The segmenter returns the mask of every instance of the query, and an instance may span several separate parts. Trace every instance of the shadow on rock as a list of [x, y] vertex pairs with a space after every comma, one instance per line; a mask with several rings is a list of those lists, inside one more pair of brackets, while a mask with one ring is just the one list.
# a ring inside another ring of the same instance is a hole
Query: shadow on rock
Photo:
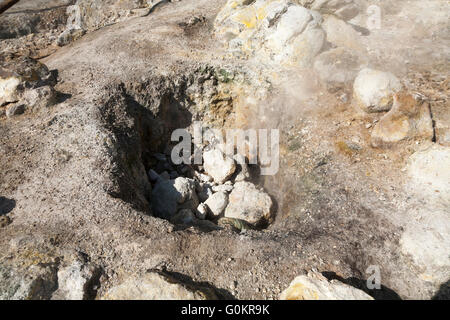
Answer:
[[14, 209], [16, 205], [16, 201], [12, 199], [10, 199], [0, 196], [0, 216], [5, 215], [12, 211]]
[[161, 271], [179, 281], [188, 285], [195, 288], [196, 287], [206, 288], [207, 289], [214, 292], [219, 300], [236, 300], [236, 298], [227, 290], [222, 288], [218, 288], [214, 286], [208, 282], [198, 282], [194, 281], [191, 277], [184, 274], [178, 273], [179, 272], [168, 271], [164, 269], [164, 270]]
[[324, 272], [321, 274], [329, 280], [329, 281], [333, 280], [337, 280], [348, 285], [356, 288], [361, 290], [365, 292], [376, 300], [402, 300], [400, 296], [396, 292], [389, 288], [385, 286], [381, 285], [381, 289], [367, 289], [367, 280], [360, 279], [358, 278], [352, 277], [345, 279], [339, 276], [333, 272]]
[[444, 283], [440, 285], [440, 287], [438, 291], [432, 298], [432, 300], [450, 300], [450, 280], [449, 280]]

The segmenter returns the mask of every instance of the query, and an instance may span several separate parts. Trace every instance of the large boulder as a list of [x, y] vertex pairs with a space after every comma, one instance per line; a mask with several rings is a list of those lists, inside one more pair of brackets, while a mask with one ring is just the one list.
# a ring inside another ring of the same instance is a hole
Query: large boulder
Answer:
[[230, 218], [234, 218], [243, 220], [253, 225], [258, 225], [263, 224], [272, 220], [272, 206], [273, 204], [270, 196], [266, 193], [258, 188], [253, 184], [249, 182], [242, 181], [236, 183], [233, 190], [229, 196], [229, 202], [225, 212], [225, 217]]
[[318, 13], [286, 0], [272, 1], [268, 0], [244, 1], [233, 1], [229, 0], [217, 17], [215, 23], [215, 32], [218, 37], [225, 41], [230, 51], [241, 57], [255, 57], [265, 60], [288, 66], [292, 65], [304, 67], [310, 67], [314, 58], [321, 50], [325, 39], [325, 34], [320, 26], [322, 19]]
[[433, 284], [437, 287], [443, 283], [447, 282], [450, 277], [450, 242], [445, 240], [450, 236], [450, 178], [450, 148], [438, 145], [431, 142], [410, 156], [406, 170], [408, 178], [404, 188], [410, 192], [411, 201], [417, 202], [408, 208], [408, 217], [405, 221], [404, 231], [400, 240], [401, 251], [411, 259], [420, 271], [419, 278]]
[[213, 300], [218, 299], [216, 295], [211, 289], [199, 286], [179, 282], [178, 280], [164, 273], [156, 271], [151, 271], [140, 277], [131, 277], [119, 284], [110, 288], [102, 298], [104, 300]]
[[299, 276], [293, 280], [288, 288], [281, 293], [280, 300], [373, 300], [373, 298], [361, 290], [355, 288], [336, 280], [329, 281], [321, 275], [316, 273], [310, 273], [312, 274]]
[[394, 94], [394, 103], [392, 108], [387, 114], [383, 116], [373, 129], [371, 136], [371, 142], [373, 147], [388, 147], [398, 142], [406, 139], [419, 138], [425, 139], [431, 141], [434, 135], [433, 127], [429, 104], [428, 102], [419, 102], [411, 95], [403, 93]]
[[385, 72], [372, 69], [366, 68], [360, 71], [354, 83], [353, 94], [356, 105], [366, 112], [378, 112], [387, 111], [391, 109], [393, 101], [393, 95], [401, 90], [402, 86], [398, 78], [390, 72]]

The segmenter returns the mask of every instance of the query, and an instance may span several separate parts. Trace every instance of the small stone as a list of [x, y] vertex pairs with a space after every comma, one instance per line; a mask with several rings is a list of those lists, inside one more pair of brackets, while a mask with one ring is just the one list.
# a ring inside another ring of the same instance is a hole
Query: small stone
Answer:
[[208, 151], [204, 152], [203, 156], [204, 162], [204, 166], [206, 173], [212, 177], [217, 184], [222, 184], [226, 181], [232, 176], [236, 169], [236, 165], [234, 160], [224, 155], [219, 149], [213, 149]]
[[151, 168], [148, 172], [148, 176], [150, 181], [153, 183], [160, 179], [161, 178], [157, 172], [152, 169]]
[[359, 8], [357, 5], [353, 4], [349, 4], [337, 10], [336, 9], [335, 15], [341, 19], [345, 21], [351, 20], [353, 18], [357, 16], [359, 12]]
[[3, 215], [1, 216], [0, 217], [0, 228], [2, 228], [8, 226], [12, 222], [10, 218], [8, 216], [4, 215]]
[[237, 154], [232, 158], [236, 161], [237, 165], [237, 168], [235, 174], [234, 180], [235, 182], [244, 181], [250, 179], [250, 173], [248, 165], [246, 162], [246, 158], [242, 155], [241, 154]]
[[196, 213], [196, 217], [201, 220], [207, 219], [206, 218], [208, 211], [208, 207], [203, 203], [201, 203], [197, 208]]
[[83, 36], [86, 32], [85, 30], [80, 29], [76, 29], [72, 28], [74, 29], [68, 29], [62, 32], [59, 36], [56, 41], [56, 44], [61, 47], [67, 45]]
[[235, 218], [231, 218], [223, 217], [218, 219], [218, 226], [225, 228], [230, 228], [237, 231], [241, 232], [245, 232], [247, 230], [252, 228], [246, 221], [239, 219]]
[[56, 102], [56, 93], [52, 86], [43, 86], [37, 88], [25, 90], [22, 99], [23, 103], [31, 110], [35, 110], [48, 107], [52, 105]]
[[[197, 199], [196, 192], [196, 183], [193, 179], [183, 178], [185, 177], [180, 177], [176, 179], [175, 179], [173, 184], [175, 189], [178, 191], [181, 196], [179, 200], [178, 199], [178, 203], [183, 203], [188, 200], [190, 200]], [[198, 203], [197, 205], [194, 207], [197, 207]]]
[[353, 54], [356, 54], [362, 58], [366, 55], [366, 46], [364, 45], [364, 41], [360, 34], [355, 30], [353, 26], [339, 18], [333, 15], [324, 15], [322, 26], [326, 34], [326, 38], [327, 42], [338, 48], [340, 47], [344, 48]]

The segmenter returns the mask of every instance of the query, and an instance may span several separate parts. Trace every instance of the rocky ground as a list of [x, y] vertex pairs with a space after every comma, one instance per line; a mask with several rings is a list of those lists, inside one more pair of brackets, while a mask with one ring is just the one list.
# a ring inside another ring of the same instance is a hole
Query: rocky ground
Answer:
[[[242, 0], [122, 1], [70, 0], [22, 1], [0, 16], [0, 299], [431, 299], [449, 298], [450, 258], [450, 148], [448, 3], [441, 1], [367, 1]], [[174, 164], [170, 157], [174, 144], [170, 142], [171, 133], [180, 127], [194, 132], [196, 120], [202, 122], [201, 130], [235, 128], [280, 129], [280, 163], [277, 175], [261, 176], [261, 164], [248, 164], [249, 154], [228, 155], [215, 132], [200, 145], [205, 148], [202, 165]], [[380, 269], [381, 289], [367, 289], [371, 265]]]

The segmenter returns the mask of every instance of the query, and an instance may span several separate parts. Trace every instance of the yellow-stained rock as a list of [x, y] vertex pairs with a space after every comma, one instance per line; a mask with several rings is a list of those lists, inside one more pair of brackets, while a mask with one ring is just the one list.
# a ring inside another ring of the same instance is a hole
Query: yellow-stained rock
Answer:
[[273, 62], [287, 67], [292, 66], [308, 67], [312, 65], [313, 59], [321, 50], [325, 39], [325, 34], [320, 26], [322, 19], [319, 13], [307, 9], [288, 0], [257, 0], [255, 1], [229, 1], [218, 15], [215, 21], [215, 33], [218, 38], [223, 40], [229, 51], [242, 58], [255, 57], [265, 63]]
[[373, 298], [361, 290], [355, 288], [335, 280], [329, 281], [319, 273], [311, 273], [308, 275], [297, 276], [291, 283], [289, 287], [281, 293], [280, 300], [373, 300]]
[[373, 147], [388, 147], [400, 141], [410, 138], [415, 138], [431, 140], [434, 135], [432, 121], [428, 102], [418, 102], [412, 95], [402, 92], [394, 95], [394, 103], [391, 111], [384, 115], [374, 128], [371, 135], [371, 142]]

